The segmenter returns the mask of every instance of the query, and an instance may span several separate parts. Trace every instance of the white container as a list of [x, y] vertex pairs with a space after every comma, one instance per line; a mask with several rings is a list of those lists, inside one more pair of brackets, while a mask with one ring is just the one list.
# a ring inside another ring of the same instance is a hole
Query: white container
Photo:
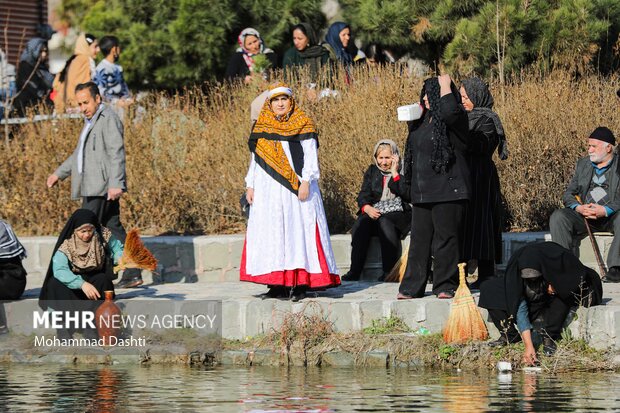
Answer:
[[507, 372], [512, 371], [512, 367], [510, 362], [503, 361], [499, 361], [497, 364], [497, 370], [500, 372]]
[[403, 106], [397, 108], [398, 120], [401, 121], [413, 121], [421, 118], [423, 112], [423, 108], [419, 103], [415, 103], [415, 104]]

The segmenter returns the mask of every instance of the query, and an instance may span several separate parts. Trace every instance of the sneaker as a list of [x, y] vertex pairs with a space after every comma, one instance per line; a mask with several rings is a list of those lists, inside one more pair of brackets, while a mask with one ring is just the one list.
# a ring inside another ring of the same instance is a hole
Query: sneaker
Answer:
[[450, 290], [446, 291], [444, 291], [439, 293], [437, 296], [437, 298], [442, 299], [450, 299], [454, 298], [454, 291]]
[[139, 286], [143, 284], [143, 280], [141, 276], [141, 275], [130, 278], [124, 278], [119, 281], [116, 285], [115, 287], [120, 289], [125, 288], [134, 288]]

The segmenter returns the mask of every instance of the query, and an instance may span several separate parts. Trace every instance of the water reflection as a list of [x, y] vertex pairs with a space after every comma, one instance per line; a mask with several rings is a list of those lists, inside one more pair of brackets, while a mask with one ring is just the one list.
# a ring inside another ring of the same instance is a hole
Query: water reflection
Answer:
[[543, 373], [527, 373], [515, 372], [511, 375], [498, 375], [486, 372], [475, 374], [400, 370], [362, 369], [351, 370], [339, 369], [233, 368], [197, 369], [174, 366], [40, 366], [11, 364], [0, 366], [0, 411], [5, 412], [126, 412], [176, 411], [223, 412], [477, 412], [551, 411], [555, 412], [616, 411], [619, 406], [620, 374], [582, 374], [554, 376]]

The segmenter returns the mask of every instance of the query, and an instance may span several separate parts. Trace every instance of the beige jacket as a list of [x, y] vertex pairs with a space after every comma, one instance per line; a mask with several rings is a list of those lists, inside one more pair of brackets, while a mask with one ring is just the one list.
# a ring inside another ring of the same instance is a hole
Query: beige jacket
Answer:
[[65, 82], [59, 82], [60, 73], [56, 75], [53, 85], [56, 95], [54, 101], [55, 108], [57, 113], [63, 113], [68, 108], [78, 107], [75, 97], [75, 87], [79, 84], [91, 81], [91, 54], [90, 47], [86, 40], [85, 35], [81, 34], [77, 39], [74, 51], [75, 57], [71, 62], [67, 71]]

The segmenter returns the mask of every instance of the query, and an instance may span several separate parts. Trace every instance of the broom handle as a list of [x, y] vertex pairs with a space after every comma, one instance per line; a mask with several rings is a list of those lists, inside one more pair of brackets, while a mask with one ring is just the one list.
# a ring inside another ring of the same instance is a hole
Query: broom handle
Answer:
[[[606, 275], [607, 271], [603, 262], [601, 254], [597, 243], [592, 232], [586, 217], [583, 217], [584, 221], [588, 234], [589, 238], [591, 242], [594, 253], [600, 272], [600, 276], [601, 278]], [[579, 195], [575, 195], [575, 199], [576, 198], [580, 205], [583, 205], [582, 201]]]
[[458, 264], [459, 272], [459, 285], [463, 285], [466, 284], [466, 280], [465, 279], [466, 275], [465, 268], [467, 264], [468, 263], [460, 263]]

